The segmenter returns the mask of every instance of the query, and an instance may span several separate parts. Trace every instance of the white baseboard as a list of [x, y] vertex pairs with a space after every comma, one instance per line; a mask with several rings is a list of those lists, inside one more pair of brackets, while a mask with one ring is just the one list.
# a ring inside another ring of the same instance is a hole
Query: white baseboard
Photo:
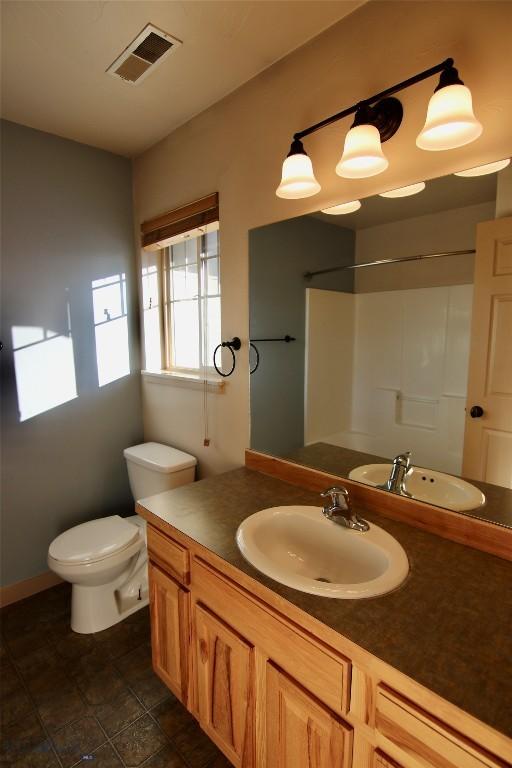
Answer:
[[51, 571], [48, 571], [37, 576], [6, 586], [0, 588], [0, 607], [4, 607], [56, 585], [62, 582], [61, 578]]

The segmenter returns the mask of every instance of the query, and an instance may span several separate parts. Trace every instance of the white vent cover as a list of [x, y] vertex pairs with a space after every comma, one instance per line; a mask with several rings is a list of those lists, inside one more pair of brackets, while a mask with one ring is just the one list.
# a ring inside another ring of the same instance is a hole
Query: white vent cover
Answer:
[[178, 39], [148, 23], [142, 31], [123, 52], [108, 68], [106, 72], [131, 84], [139, 83], [163, 61], [168, 55], [182, 44]]

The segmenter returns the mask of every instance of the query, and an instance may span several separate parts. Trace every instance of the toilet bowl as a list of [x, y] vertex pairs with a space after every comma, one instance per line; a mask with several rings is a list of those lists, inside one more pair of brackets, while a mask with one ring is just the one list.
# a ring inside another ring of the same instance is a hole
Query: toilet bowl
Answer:
[[[50, 545], [48, 553], [48, 567], [64, 580], [72, 583], [71, 627], [74, 632], [85, 634], [105, 630], [148, 604], [146, 529], [145, 521], [137, 515], [125, 518], [115, 515], [80, 524], [61, 534]], [[188, 454], [158, 443], [145, 443], [125, 449], [124, 454], [127, 462], [130, 486], [135, 500], [174, 488], [194, 480], [196, 459]]]

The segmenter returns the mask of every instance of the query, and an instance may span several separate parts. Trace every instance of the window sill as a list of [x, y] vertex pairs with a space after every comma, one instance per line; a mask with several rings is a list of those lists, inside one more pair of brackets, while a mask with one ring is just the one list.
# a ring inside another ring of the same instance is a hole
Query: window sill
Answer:
[[[203, 390], [204, 384], [204, 380], [200, 375], [188, 374], [162, 370], [160, 371], [154, 371], [142, 370], [141, 373], [143, 378], [147, 381], [152, 383]], [[207, 383], [208, 391], [218, 394], [222, 394], [225, 390], [225, 386], [226, 382], [213, 377], [207, 377]]]

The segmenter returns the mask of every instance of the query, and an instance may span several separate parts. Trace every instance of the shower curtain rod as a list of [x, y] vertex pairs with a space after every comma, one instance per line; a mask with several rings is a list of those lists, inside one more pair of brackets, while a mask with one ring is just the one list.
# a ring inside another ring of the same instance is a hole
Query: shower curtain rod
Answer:
[[442, 252], [427, 254], [421, 254], [413, 256], [398, 258], [382, 259], [369, 262], [345, 265], [336, 267], [313, 271], [304, 272], [304, 278], [310, 281], [314, 276], [349, 269], [356, 269], [366, 267], [370, 267], [388, 264], [443, 257], [450, 256], [476, 254], [476, 249], [468, 249], [466, 250], [459, 250]]

